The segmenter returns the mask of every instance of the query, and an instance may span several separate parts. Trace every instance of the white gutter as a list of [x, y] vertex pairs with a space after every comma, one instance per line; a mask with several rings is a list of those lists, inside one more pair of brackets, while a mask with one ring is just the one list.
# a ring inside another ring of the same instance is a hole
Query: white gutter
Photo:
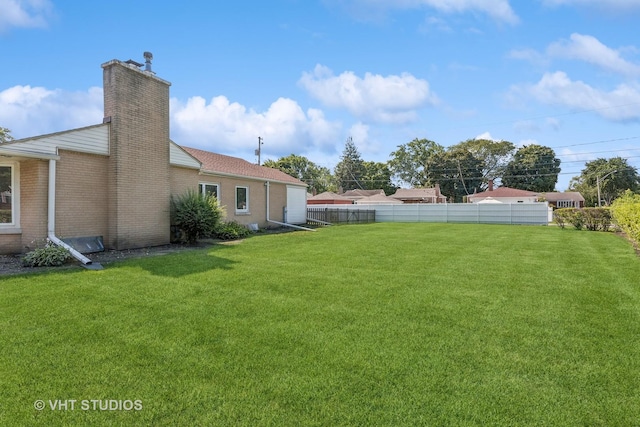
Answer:
[[269, 219], [270, 199], [270, 181], [265, 181], [266, 191], [266, 221], [269, 223], [274, 223], [279, 225], [307, 231], [316, 231], [316, 230], [309, 228], [299, 226], [287, 223], [280, 222]]
[[50, 158], [49, 163], [49, 174], [48, 197], [48, 237], [51, 242], [68, 250], [72, 256], [81, 262], [86, 265], [91, 264], [92, 260], [86, 257], [76, 250], [55, 236], [55, 200], [56, 178], [56, 160]]

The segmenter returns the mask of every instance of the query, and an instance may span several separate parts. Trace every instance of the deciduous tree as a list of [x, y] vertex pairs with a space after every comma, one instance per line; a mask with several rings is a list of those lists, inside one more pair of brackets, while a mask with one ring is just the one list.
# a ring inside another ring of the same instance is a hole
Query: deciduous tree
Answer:
[[392, 174], [387, 164], [380, 162], [366, 161], [363, 162], [364, 170], [364, 174], [362, 181], [363, 189], [367, 189], [371, 190], [380, 189], [384, 190], [385, 194], [388, 195], [395, 193], [397, 187], [392, 182]]
[[516, 152], [512, 160], [507, 165], [502, 180], [503, 185], [508, 187], [537, 192], [549, 192], [554, 191], [560, 171], [560, 160], [555, 157], [555, 152], [551, 148], [535, 144], [520, 147]]
[[585, 163], [585, 167], [579, 176], [571, 179], [569, 188], [573, 191], [579, 191], [585, 199], [586, 206], [598, 206], [598, 181], [600, 185], [600, 192], [602, 203], [609, 205], [626, 190], [630, 190], [637, 193], [640, 189], [640, 176], [636, 168], [629, 165], [626, 159], [619, 157], [615, 157], [609, 159], [601, 158]]
[[309, 191], [315, 190], [318, 193], [331, 190], [335, 191], [335, 185], [333, 176], [328, 168], [318, 166], [307, 158], [299, 155], [292, 154], [276, 160], [266, 160], [263, 164], [264, 166], [278, 169], [294, 177], [299, 179], [309, 185]]
[[0, 144], [3, 143], [12, 141], [14, 139], [11, 135], [10, 132], [11, 132], [8, 128], [0, 127]]
[[444, 155], [445, 150], [442, 146], [431, 140], [417, 138], [408, 143], [400, 145], [397, 150], [391, 153], [389, 163], [390, 170], [394, 174], [396, 178], [413, 187], [417, 187], [432, 186], [436, 184], [437, 176], [435, 173], [440, 167], [441, 156]]
[[512, 159], [515, 149], [515, 145], [508, 141], [496, 141], [484, 139], [469, 139], [453, 146], [451, 148], [457, 148], [466, 149], [473, 154], [474, 157], [482, 162], [482, 179], [481, 192], [487, 189], [489, 179], [493, 179], [496, 183], [500, 182], [502, 176], [508, 163]]

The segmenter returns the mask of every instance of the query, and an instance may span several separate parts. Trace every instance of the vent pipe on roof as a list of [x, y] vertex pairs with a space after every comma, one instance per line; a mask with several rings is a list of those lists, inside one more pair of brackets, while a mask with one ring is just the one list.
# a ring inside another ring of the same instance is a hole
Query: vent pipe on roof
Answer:
[[150, 52], [144, 52], [143, 55], [145, 59], [145, 71], [148, 72], [153, 73], [151, 66], [151, 61], [153, 58], [153, 54]]

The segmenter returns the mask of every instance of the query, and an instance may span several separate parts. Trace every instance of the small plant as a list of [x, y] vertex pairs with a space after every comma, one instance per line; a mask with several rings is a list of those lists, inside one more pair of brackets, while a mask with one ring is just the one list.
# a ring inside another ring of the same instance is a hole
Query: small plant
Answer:
[[252, 232], [245, 226], [234, 221], [231, 221], [222, 223], [218, 226], [215, 232], [215, 237], [216, 237], [222, 240], [233, 240], [243, 238], [249, 236]]
[[69, 251], [63, 247], [54, 245], [54, 244], [48, 240], [44, 247], [35, 249], [24, 256], [22, 260], [24, 266], [31, 267], [59, 266], [65, 263], [70, 257]]
[[196, 242], [199, 238], [212, 236], [224, 213], [223, 208], [219, 206], [217, 199], [214, 196], [206, 195], [190, 190], [184, 194], [172, 200], [172, 223], [180, 230], [185, 241], [191, 244]]

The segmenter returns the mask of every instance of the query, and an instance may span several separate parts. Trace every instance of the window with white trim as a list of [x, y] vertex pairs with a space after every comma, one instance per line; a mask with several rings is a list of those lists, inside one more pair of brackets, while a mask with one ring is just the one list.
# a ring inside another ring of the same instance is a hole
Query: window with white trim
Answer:
[[208, 194], [213, 196], [219, 199], [219, 185], [217, 184], [205, 183], [200, 183], [199, 186], [199, 192], [204, 196], [208, 195]]
[[236, 186], [236, 194], [235, 201], [236, 213], [249, 213], [249, 188], [242, 186]]
[[19, 180], [19, 163], [16, 162], [12, 163], [0, 163], [0, 227], [4, 228], [19, 227], [19, 190], [18, 186]]

